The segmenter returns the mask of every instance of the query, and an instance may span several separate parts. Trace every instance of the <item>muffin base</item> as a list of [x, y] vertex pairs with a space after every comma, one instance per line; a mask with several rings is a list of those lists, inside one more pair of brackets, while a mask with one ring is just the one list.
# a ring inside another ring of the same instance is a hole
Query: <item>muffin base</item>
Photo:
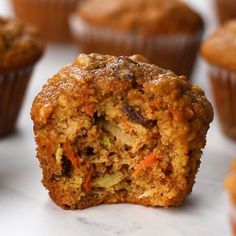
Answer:
[[0, 73], [0, 100], [1, 98], [0, 105], [0, 137], [4, 136], [13, 132], [15, 128], [16, 122], [20, 109], [22, 105], [25, 94], [30, 77], [32, 73], [33, 66], [29, 66], [24, 68], [8, 72]]
[[223, 23], [232, 19], [236, 18], [236, 2], [233, 0], [216, 0], [216, 5], [218, 16], [220, 22]]
[[68, 42], [72, 40], [68, 24], [68, 17], [70, 13], [74, 10], [79, 0], [46, 0], [48, 1], [42, 0], [12, 0], [14, 9], [16, 16], [25, 21], [33, 24], [38, 27], [42, 35], [46, 40], [54, 42]]
[[236, 89], [236, 72], [230, 71], [228, 71], [224, 69], [210, 65], [209, 74], [210, 81], [212, 89], [214, 96], [216, 106], [219, 116], [221, 123], [222, 128], [225, 134], [230, 137], [234, 139], [236, 139], [236, 97], [235, 93]]
[[184, 75], [190, 78], [194, 66], [198, 50], [201, 42], [202, 32], [198, 32], [193, 35], [179, 35], [163, 36], [165, 35], [146, 37], [130, 33], [125, 33], [114, 31], [104, 28], [93, 27], [85, 22], [77, 16], [71, 16], [70, 23], [71, 29], [75, 40], [82, 52], [87, 53], [91, 53], [95, 52], [110, 55], [114, 55], [118, 56], [123, 55], [129, 56], [135, 54], [143, 54], [151, 62], [165, 69], [173, 71], [178, 75]]

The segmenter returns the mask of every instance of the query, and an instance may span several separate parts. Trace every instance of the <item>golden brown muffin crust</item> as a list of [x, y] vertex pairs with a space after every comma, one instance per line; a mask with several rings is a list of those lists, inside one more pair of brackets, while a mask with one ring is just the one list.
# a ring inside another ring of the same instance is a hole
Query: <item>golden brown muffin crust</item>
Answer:
[[183, 33], [192, 34], [201, 31], [203, 27], [203, 22], [200, 16], [185, 4], [177, 0], [137, 0], [133, 1], [121, 0], [89, 0], [79, 6], [77, 10], [77, 15], [87, 22], [94, 26], [110, 28], [117, 31], [130, 32], [147, 36], [159, 34], [167, 35], [172, 34], [179, 34]]
[[205, 144], [205, 136], [213, 117], [212, 107], [205, 97], [202, 90], [189, 84], [184, 77], [179, 77], [169, 71], [164, 70], [154, 65], [146, 63], [145, 59], [139, 56], [127, 57], [118, 57], [95, 54], [86, 55], [82, 54], [70, 65], [64, 68], [48, 81], [34, 101], [31, 114], [34, 122], [34, 130], [38, 146], [37, 153], [43, 172], [43, 183], [49, 191], [51, 198], [60, 206], [66, 209], [84, 208], [102, 203], [128, 202], [152, 206], [178, 206], [191, 191], [200, 162], [201, 150]]
[[37, 30], [30, 26], [25, 24], [18, 20], [7, 18], [0, 18], [0, 71], [5, 71], [14, 68], [18, 68], [32, 64], [41, 57], [44, 47], [43, 42]]
[[236, 19], [225, 24], [221, 27], [208, 38], [203, 44], [201, 48], [201, 53], [204, 58], [211, 64], [230, 70], [236, 71], [236, 59], [235, 61], [236, 55]]
[[[61, 71], [48, 81], [39, 95], [35, 99], [32, 109], [32, 116], [36, 125], [44, 125], [50, 117], [51, 114], [58, 104], [58, 99], [63, 92], [67, 96], [73, 97], [73, 99], [78, 99], [78, 103], [82, 104], [89, 101], [86, 99], [91, 99], [91, 101], [97, 102], [112, 94], [115, 96], [119, 96], [129, 89], [133, 84], [137, 82], [143, 85], [144, 88], [154, 95], [169, 93], [170, 97], [166, 97], [166, 99], [174, 99], [175, 94], [171, 93], [172, 91], [179, 90], [178, 93], [183, 93], [183, 91], [189, 90], [188, 95], [198, 103], [200, 103], [203, 110], [207, 109], [206, 117], [202, 117], [207, 122], [211, 122], [212, 118], [212, 108], [209, 102], [205, 99], [203, 91], [197, 87], [193, 87], [187, 82], [185, 76], [176, 76], [173, 72], [165, 70], [156, 66], [157, 65], [148, 64], [146, 59], [140, 55], [136, 55], [129, 57], [117, 57], [108, 55], [92, 54], [88, 55], [82, 53], [71, 65], [64, 67]], [[196, 114], [196, 116], [200, 116], [204, 113], [202, 112]]]

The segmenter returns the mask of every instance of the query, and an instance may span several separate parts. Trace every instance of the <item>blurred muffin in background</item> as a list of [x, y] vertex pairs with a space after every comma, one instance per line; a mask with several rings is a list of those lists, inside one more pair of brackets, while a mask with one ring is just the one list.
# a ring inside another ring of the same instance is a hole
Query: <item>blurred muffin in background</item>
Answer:
[[35, 64], [42, 55], [44, 47], [43, 42], [37, 30], [17, 20], [6, 18], [0, 18], [0, 136], [6, 135], [14, 130], [16, 121], [21, 107], [28, 83]]
[[236, 19], [227, 23], [220, 28], [214, 33], [210, 36], [202, 46], [201, 50], [202, 56], [206, 59], [209, 64], [209, 76], [215, 100], [216, 107], [218, 111], [222, 127], [225, 133], [230, 137], [236, 139]]
[[236, 236], [236, 159], [232, 164], [231, 170], [227, 177], [226, 178], [225, 183], [225, 187], [226, 187], [229, 194], [230, 200], [229, 198], [230, 204], [230, 218], [232, 226], [233, 234], [235, 236]]
[[177, 0], [138, 0], [134, 1], [130, 0], [89, 0], [78, 6], [77, 10], [72, 16], [70, 21], [73, 34], [82, 52], [89, 53], [95, 52], [99, 53], [115, 55], [123, 55], [142, 54], [148, 58], [153, 63], [161, 67], [172, 70], [179, 75], [185, 75], [189, 77], [193, 68], [203, 32], [203, 21], [200, 16], [185, 4]]
[[220, 22], [223, 23], [225, 22], [233, 19], [236, 18], [236, 1], [234, 0], [215, 0], [216, 7], [217, 9], [218, 17]]
[[12, 0], [14, 10], [17, 17], [26, 22], [33, 24], [38, 27], [43, 37], [47, 40], [53, 42], [67, 42], [71, 41], [71, 36], [68, 23], [68, 17], [70, 13], [74, 10], [78, 2], [83, 0]]

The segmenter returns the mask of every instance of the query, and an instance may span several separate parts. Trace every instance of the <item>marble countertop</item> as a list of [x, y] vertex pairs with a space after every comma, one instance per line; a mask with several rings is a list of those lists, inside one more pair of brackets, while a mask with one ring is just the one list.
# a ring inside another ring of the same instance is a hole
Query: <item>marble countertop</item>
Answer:
[[[193, 191], [182, 207], [166, 209], [158, 208], [154, 209], [145, 207], [125, 204], [109, 205], [104, 205], [80, 211], [65, 211], [57, 207], [49, 198], [47, 192], [41, 184], [41, 174], [35, 154], [35, 145], [32, 130], [32, 124], [29, 114], [33, 99], [47, 79], [55, 73], [62, 66], [69, 63], [78, 53], [75, 46], [49, 45], [45, 56], [36, 69], [30, 84], [23, 108], [19, 119], [17, 132], [13, 135], [0, 140], [0, 235], [13, 236], [50, 236], [54, 235], [63, 236], [78, 235], [82, 236], [93, 235], [100, 236], [115, 235], [128, 236], [132, 235], [195, 236], [203, 235], [226, 236], [231, 234], [227, 215], [226, 199], [223, 184], [223, 180], [231, 160], [236, 154], [236, 147], [235, 143], [223, 136], [219, 127], [217, 115], [208, 134], [208, 141], [202, 157], [202, 162]], [[211, 0], [186, 0], [202, 13], [207, 23], [207, 32], [212, 31], [216, 25]], [[195, 71], [194, 82], [204, 88], [208, 97], [212, 100], [206, 75], [206, 65], [199, 60]], [[0, 14], [11, 15], [9, 0], [0, 0]]]

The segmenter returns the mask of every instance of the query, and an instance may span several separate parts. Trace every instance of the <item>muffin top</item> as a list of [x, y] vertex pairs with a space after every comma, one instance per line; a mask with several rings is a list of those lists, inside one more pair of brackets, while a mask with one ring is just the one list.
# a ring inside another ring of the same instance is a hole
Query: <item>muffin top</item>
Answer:
[[22, 67], [27, 66], [32, 64], [40, 58], [43, 52], [44, 46], [43, 42], [37, 30], [29, 25], [26, 25], [18, 20], [6, 18], [0, 18], [0, 72], [7, 71], [13, 69], [17, 69]]
[[225, 24], [221, 27], [208, 38], [203, 44], [201, 48], [201, 53], [204, 58], [211, 64], [216, 65], [225, 69], [236, 71], [236, 19]]
[[225, 182], [225, 185], [229, 192], [231, 198], [236, 205], [236, 159], [232, 164], [230, 173], [228, 175]]
[[[176, 75], [170, 71], [162, 69], [155, 65], [147, 63], [146, 59], [140, 56], [127, 57], [123, 56], [118, 57], [96, 54], [82, 54], [71, 64], [61, 69], [55, 76], [50, 79], [36, 98], [32, 107], [32, 117], [36, 127], [43, 127], [51, 118], [57, 114], [61, 115], [60, 107], [66, 107], [68, 112], [80, 111], [82, 116], [87, 114], [91, 115], [88, 109], [88, 105], [92, 107], [103, 106], [103, 102], [111, 97], [116, 98], [131, 99], [132, 96], [139, 96], [142, 101], [144, 95], [153, 101], [153, 106], [158, 105], [159, 109], [166, 111], [167, 116], [171, 110], [177, 119], [185, 124], [190, 124], [193, 120], [204, 123], [207, 127], [213, 118], [213, 112], [212, 107], [204, 95], [203, 91], [199, 88], [191, 85], [185, 77]], [[133, 94], [133, 90], [141, 91]]]
[[179, 34], [183, 33], [192, 34], [201, 31], [203, 27], [203, 22], [200, 16], [185, 4], [177, 0], [137, 0], [133, 1], [121, 0], [89, 0], [78, 6], [76, 14], [84, 21], [94, 26], [101, 27], [106, 27], [118, 31], [127, 32], [131, 32], [135, 34], [147, 35], [148, 36], [158, 34]]

